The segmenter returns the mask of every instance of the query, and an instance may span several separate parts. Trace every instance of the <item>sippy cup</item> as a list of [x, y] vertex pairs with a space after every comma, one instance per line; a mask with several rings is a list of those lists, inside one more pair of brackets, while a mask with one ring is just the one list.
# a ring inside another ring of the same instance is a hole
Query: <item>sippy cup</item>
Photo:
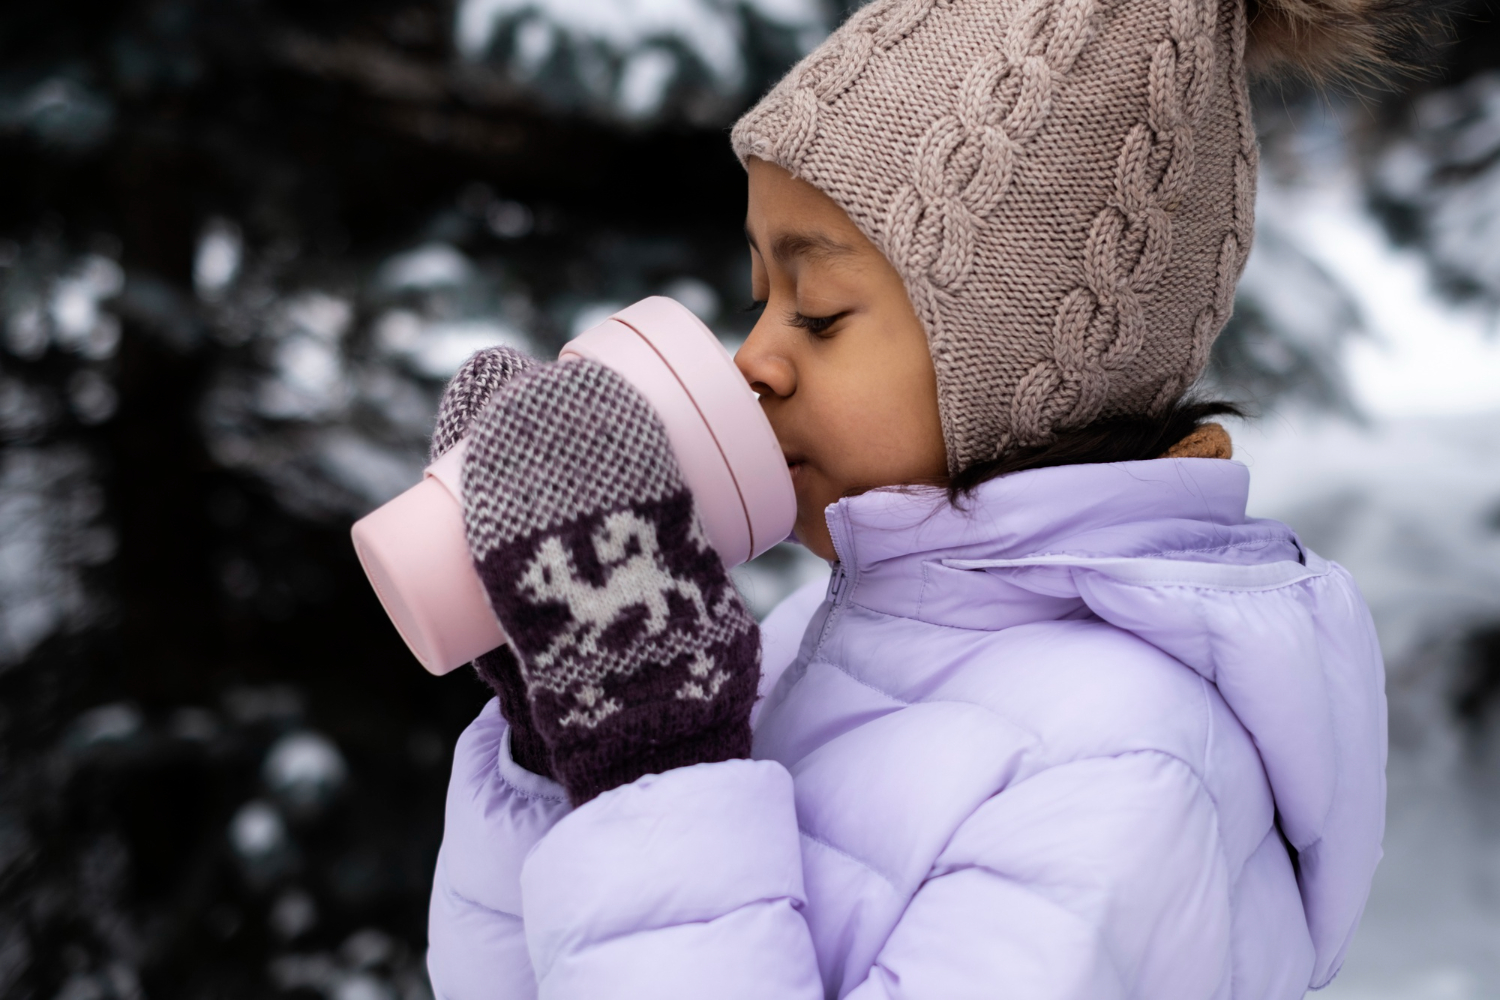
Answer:
[[[688, 309], [668, 297], [652, 297], [628, 306], [564, 345], [558, 361], [585, 358], [614, 369], [641, 393], [662, 421], [708, 539], [728, 568], [741, 564], [788, 537], [795, 517], [795, 498], [783, 454], [756, 398], [716, 337]], [[351, 531], [356, 552], [386, 612], [417, 659], [432, 674], [443, 675], [506, 642], [475, 569], [465, 539], [460, 478], [467, 442], [460, 441], [425, 470], [423, 481], [356, 522]]]

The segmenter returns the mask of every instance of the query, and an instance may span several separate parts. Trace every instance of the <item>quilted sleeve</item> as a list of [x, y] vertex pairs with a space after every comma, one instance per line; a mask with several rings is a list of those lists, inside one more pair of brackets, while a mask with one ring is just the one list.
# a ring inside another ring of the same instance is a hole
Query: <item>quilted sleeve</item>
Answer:
[[540, 997], [555, 1000], [618, 998], [749, 1000], [820, 1000], [823, 993], [807, 925], [801, 913], [804, 898], [800, 849], [790, 774], [773, 761], [733, 760], [674, 769], [607, 791], [564, 817], [530, 854], [521, 873], [526, 939]]
[[428, 971], [436, 1000], [528, 1000], [536, 996], [536, 982], [526, 952], [522, 913], [520, 879], [522, 863], [532, 848], [569, 810], [565, 794], [558, 783], [519, 768], [509, 757], [507, 724], [492, 699], [457, 742], [445, 813], [444, 837], [436, 868], [429, 915]]
[[1036, 1000], [1105, 1000], [1130, 996], [1167, 1000], [1211, 997], [1228, 969], [1230, 940], [1229, 876], [1220, 846], [1215, 807], [1197, 777], [1180, 760], [1152, 750], [1061, 765], [1008, 788], [982, 805], [956, 832], [883, 947], [867, 979], [848, 994], [849, 1000], [1015, 996]]

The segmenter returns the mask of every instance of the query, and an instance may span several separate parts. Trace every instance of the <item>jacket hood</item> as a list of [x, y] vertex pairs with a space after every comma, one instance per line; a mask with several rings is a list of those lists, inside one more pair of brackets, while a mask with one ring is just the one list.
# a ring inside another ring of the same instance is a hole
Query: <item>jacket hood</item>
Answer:
[[1245, 516], [1249, 472], [1240, 463], [1215, 459], [1176, 459], [1032, 470], [985, 483], [959, 510], [931, 491], [876, 491], [830, 506], [827, 520], [856, 601], [871, 606], [898, 604], [929, 620], [966, 627], [999, 628], [1029, 620], [1092, 614], [1151, 643], [1212, 682], [1255, 741], [1274, 795], [1280, 828], [1291, 847], [1316, 961], [1311, 986], [1323, 986], [1336, 974], [1356, 930], [1381, 853], [1385, 806], [1386, 710], [1383, 665], [1371, 617], [1348, 571], [1306, 549], [1285, 524]]

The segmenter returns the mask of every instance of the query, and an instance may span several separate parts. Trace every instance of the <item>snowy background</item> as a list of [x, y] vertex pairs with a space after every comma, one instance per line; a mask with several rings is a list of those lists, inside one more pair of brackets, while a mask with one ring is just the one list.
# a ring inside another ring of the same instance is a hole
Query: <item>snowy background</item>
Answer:
[[[372, 598], [346, 543], [349, 522], [415, 481], [441, 384], [474, 348], [499, 341], [544, 355], [612, 309], [653, 292], [678, 297], [733, 343], [748, 329], [742, 179], [723, 132], [738, 112], [854, 5], [821, 0], [320, 0], [134, 0], [108, 5], [67, 0], [0, 10], [0, 791], [0, 995], [52, 999], [298, 996], [350, 1000], [425, 1000], [424, 919], [451, 742], [487, 696], [473, 676], [427, 677], [408, 656]], [[1456, 1000], [1500, 996], [1500, 349], [1500, 12], [1476, 0], [1455, 14], [1453, 40], [1422, 61], [1433, 70], [1394, 89], [1324, 98], [1286, 86], [1256, 95], [1265, 156], [1257, 240], [1232, 324], [1215, 350], [1209, 389], [1250, 406], [1254, 418], [1232, 429], [1239, 457], [1253, 467], [1252, 512], [1289, 521], [1313, 547], [1353, 569], [1375, 610], [1389, 666], [1392, 745], [1388, 849], [1363, 930], [1331, 995], [1346, 1000]], [[758, 612], [824, 568], [798, 549], [780, 547], [737, 574]]]

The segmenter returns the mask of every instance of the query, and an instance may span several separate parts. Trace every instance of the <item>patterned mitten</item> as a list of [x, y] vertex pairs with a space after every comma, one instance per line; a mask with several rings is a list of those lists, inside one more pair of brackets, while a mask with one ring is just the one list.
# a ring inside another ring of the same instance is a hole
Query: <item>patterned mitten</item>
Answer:
[[637, 391], [611, 370], [589, 361], [570, 361], [535, 368], [512, 380], [474, 421], [462, 479], [469, 547], [494, 609], [518, 654], [533, 722], [551, 752], [552, 771], [576, 805], [643, 775], [682, 766], [748, 756], [751, 740], [748, 718], [758, 682], [759, 631], [703, 531], [660, 420]]
[[507, 347], [495, 347], [481, 350], [471, 355], [446, 386], [440, 403], [430, 446], [429, 462], [435, 461], [467, 434], [475, 416], [504, 384], [517, 374], [540, 363], [527, 355]]
[[[535, 359], [509, 348], [497, 347], [482, 350], [471, 356], [447, 385], [440, 404], [430, 449], [430, 461], [434, 461], [456, 444], [468, 431], [475, 415], [488, 403], [498, 389], [516, 374], [539, 364]], [[473, 664], [479, 676], [498, 696], [502, 714], [509, 724], [511, 754], [516, 763], [531, 772], [551, 777], [551, 768], [547, 749], [531, 722], [530, 711], [515, 654], [509, 646], [503, 646], [477, 658]]]

